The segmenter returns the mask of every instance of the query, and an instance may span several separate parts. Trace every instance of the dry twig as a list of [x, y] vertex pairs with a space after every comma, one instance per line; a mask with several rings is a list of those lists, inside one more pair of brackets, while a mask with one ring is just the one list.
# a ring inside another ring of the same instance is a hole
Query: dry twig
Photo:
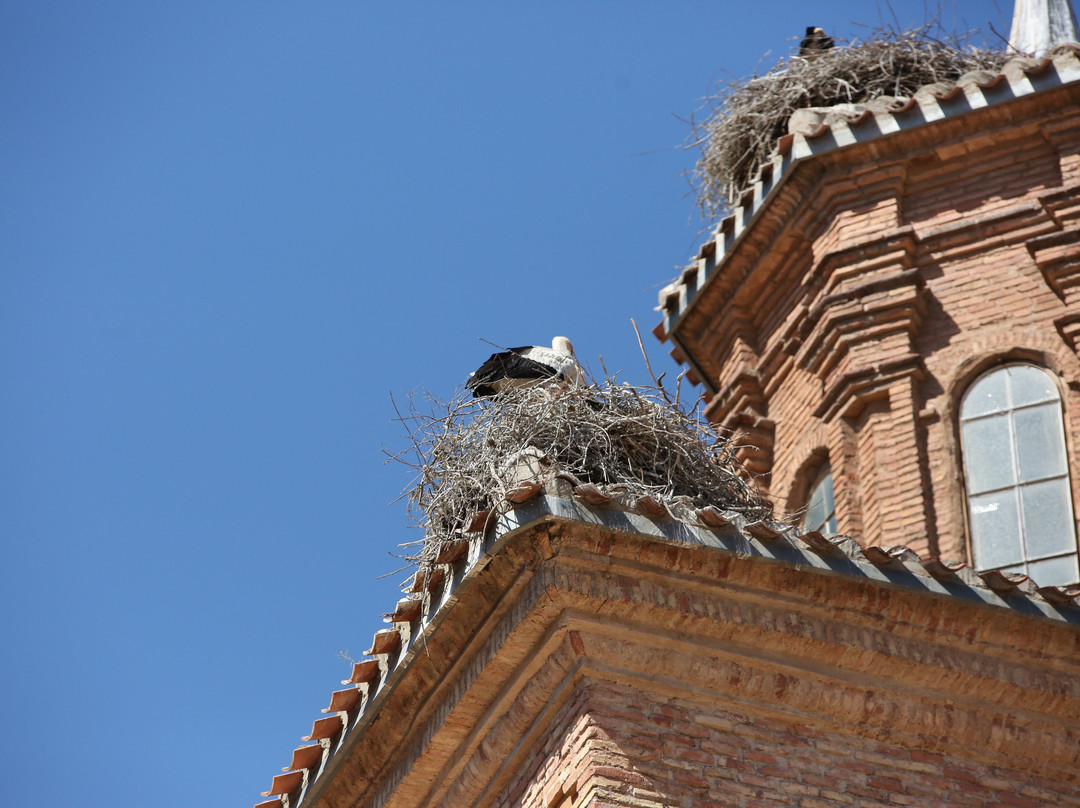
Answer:
[[429, 399], [430, 410], [422, 413], [414, 403], [403, 420], [408, 421], [411, 446], [394, 457], [417, 473], [412, 488], [406, 492], [412, 518], [425, 533], [421, 548], [405, 557], [423, 566], [431, 563], [441, 543], [479, 530], [472, 521], [477, 513], [494, 512], [517, 482], [523, 455], [542, 467], [545, 478], [566, 472], [581, 482], [632, 498], [647, 496], [670, 505], [678, 502], [698, 508], [710, 505], [742, 514], [749, 523], [770, 518], [771, 511], [733, 457], [731, 444], [717, 437], [711, 427], [658, 387], [635, 387], [610, 381], [587, 388], [550, 390], [542, 387], [507, 392], [491, 399], [456, 398], [446, 402]]

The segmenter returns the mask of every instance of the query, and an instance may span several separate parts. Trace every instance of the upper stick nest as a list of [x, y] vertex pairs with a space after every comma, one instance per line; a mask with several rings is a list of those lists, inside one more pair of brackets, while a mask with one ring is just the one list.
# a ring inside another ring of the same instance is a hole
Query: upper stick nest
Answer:
[[432, 412], [422, 413], [413, 404], [410, 414], [402, 419], [410, 428], [413, 447], [395, 457], [418, 472], [413, 487], [406, 493], [412, 516], [425, 532], [421, 550], [407, 557], [422, 564], [432, 559], [440, 542], [461, 537], [472, 527], [475, 514], [505, 506], [505, 494], [520, 483], [522, 465], [537, 469], [541, 478], [560, 473], [628, 497], [650, 496], [665, 503], [681, 502], [696, 507], [712, 506], [741, 513], [750, 522], [769, 518], [771, 511], [734, 458], [728, 441], [718, 438], [711, 427], [659, 388], [630, 387], [610, 381], [587, 388], [553, 390], [540, 387], [508, 391], [490, 399], [455, 398], [447, 402], [430, 400]]
[[1008, 53], [971, 47], [964, 44], [969, 37], [931, 36], [933, 24], [900, 33], [885, 29], [874, 31], [868, 39], [806, 57], [795, 55], [782, 60], [767, 74], [729, 82], [706, 101], [704, 120], [693, 123], [693, 143], [703, 151], [692, 176], [701, 213], [708, 221], [726, 212], [773, 151], [776, 140], [787, 133], [787, 123], [793, 112], [801, 108], [827, 107], [843, 103], [864, 103], [882, 96], [909, 98], [921, 87], [938, 82], [954, 82], [963, 74], [976, 70], [998, 71], [1009, 57]]

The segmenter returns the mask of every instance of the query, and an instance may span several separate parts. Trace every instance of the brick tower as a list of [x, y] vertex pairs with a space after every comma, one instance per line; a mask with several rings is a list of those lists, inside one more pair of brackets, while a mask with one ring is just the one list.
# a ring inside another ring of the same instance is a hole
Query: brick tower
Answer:
[[803, 514], [806, 527], [853, 536], [866, 546], [900, 540], [924, 554], [972, 561], [978, 569], [1028, 574], [1045, 585], [1078, 583], [1076, 512], [1080, 487], [1080, 360], [1080, 79], [1076, 45], [1059, 45], [1046, 60], [1013, 58], [1000, 74], [970, 73], [951, 88], [928, 87], [903, 104], [799, 111], [773, 157], [681, 277], [660, 294], [664, 321], [656, 331], [709, 394], [708, 418], [740, 436], [743, 457], [781, 511]]

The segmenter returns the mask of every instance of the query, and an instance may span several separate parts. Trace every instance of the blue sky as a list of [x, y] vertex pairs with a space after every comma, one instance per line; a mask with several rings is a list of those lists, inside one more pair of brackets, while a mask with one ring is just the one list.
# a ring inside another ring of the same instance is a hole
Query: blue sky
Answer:
[[[349, 672], [338, 651], [359, 657], [397, 599], [397, 545], [415, 538], [398, 497], [409, 476], [382, 453], [406, 445], [389, 398], [426, 390], [445, 398], [498, 344], [548, 343], [555, 333], [572, 337], [581, 358], [599, 372], [599, 357], [627, 382], [648, 380], [629, 320], [636, 317], [658, 372], [678, 370], [651, 336], [657, 291], [697, 247], [701, 228], [684, 174], [693, 164], [686, 123], [714, 82], [772, 65], [811, 23], [848, 38], [892, 15], [868, 2], [735, 4], [698, 2], [455, 3], [287, 2], [37, 2], [0, 2], [0, 396], [0, 607], [0, 719], [8, 805], [252, 805]], [[968, 0], [942, 3], [947, 27], [1008, 30], [1008, 8]], [[925, 20], [924, 2], [892, 0], [901, 26]]]

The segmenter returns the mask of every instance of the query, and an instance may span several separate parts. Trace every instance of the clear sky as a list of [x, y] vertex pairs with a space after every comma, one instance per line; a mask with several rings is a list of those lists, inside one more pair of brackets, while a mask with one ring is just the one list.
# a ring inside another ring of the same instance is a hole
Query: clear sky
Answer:
[[[0, 2], [0, 600], [0, 756], [6, 767], [3, 804], [47, 806], [248, 806], [257, 801], [350, 669], [337, 652], [359, 658], [398, 598], [397, 545], [416, 538], [396, 497], [410, 478], [382, 454], [406, 445], [389, 399], [415, 391], [450, 396], [492, 349], [481, 338], [503, 345], [544, 344], [564, 333], [597, 373], [600, 357], [627, 382], [648, 380], [629, 319], [637, 318], [658, 373], [678, 369], [651, 336], [657, 292], [695, 250], [702, 229], [684, 176], [696, 155], [681, 148], [692, 116], [715, 81], [770, 67], [811, 23], [850, 39], [892, 15], [885, 3], [589, 2], [411, 2], [228, 0], [213, 2], [6, 2]], [[944, 1], [942, 17], [948, 28], [1008, 31], [1008, 14], [990, 0]], [[900, 25], [921, 23], [935, 2], [892, 0]]]

